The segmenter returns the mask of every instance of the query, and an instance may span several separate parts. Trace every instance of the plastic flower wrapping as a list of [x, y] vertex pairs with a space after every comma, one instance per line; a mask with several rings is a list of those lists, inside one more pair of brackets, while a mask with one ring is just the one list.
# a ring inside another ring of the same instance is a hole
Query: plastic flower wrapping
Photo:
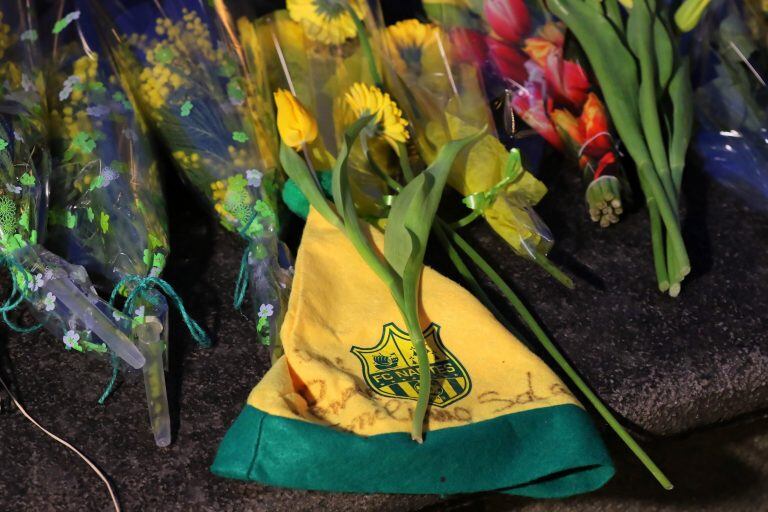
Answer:
[[103, 355], [110, 351], [136, 369], [144, 365], [144, 358], [125, 333], [129, 328], [126, 322], [114, 317], [115, 310], [105, 301], [99, 298], [84, 268], [70, 263], [41, 246], [47, 221], [49, 180], [51, 173], [50, 155], [46, 143], [43, 73], [38, 45], [39, 36], [29, 2], [2, 2], [0, 26], [0, 51], [2, 55], [0, 86], [2, 121], [0, 128], [0, 158], [3, 181], [0, 193], [0, 247], [5, 264], [11, 271], [13, 282], [13, 294], [2, 307], [4, 319], [13, 330], [25, 332], [37, 327], [20, 327], [10, 320], [8, 313], [23, 300], [30, 304], [33, 315], [58, 339], [68, 351]]
[[576, 48], [566, 47], [565, 27], [542, 8], [542, 3], [522, 0], [457, 1], [424, 0], [424, 8], [431, 20], [441, 26], [463, 60], [477, 63], [482, 69], [486, 87], [494, 98], [503, 98], [506, 129], [514, 135], [517, 130], [515, 114], [553, 147], [567, 155], [581, 170], [586, 189], [585, 197], [591, 219], [604, 227], [617, 222], [624, 208], [623, 200], [631, 196], [620, 161], [616, 141], [605, 107], [579, 60], [571, 56]]
[[768, 85], [768, 9], [764, 10], [757, 2], [738, 2], [730, 0], [714, 1], [693, 34], [690, 43], [694, 63], [695, 87], [695, 108], [699, 128], [693, 144], [705, 171], [741, 196], [753, 207], [768, 212]]
[[[424, 162], [432, 162], [437, 149], [448, 141], [461, 138], [488, 125], [488, 133], [454, 164], [448, 183], [464, 197], [463, 203], [472, 211], [459, 225], [482, 215], [494, 230], [504, 239], [517, 254], [529, 258], [551, 270], [546, 255], [552, 244], [551, 234], [532, 208], [546, 193], [546, 187], [531, 174], [523, 169], [516, 152], [510, 153], [500, 141], [493, 129], [493, 119], [476, 63], [462, 58], [460, 46], [455, 45], [437, 25], [408, 19], [386, 27], [374, 21], [378, 16], [372, 15], [367, 21], [374, 27], [375, 40], [383, 59], [387, 85], [414, 125], [415, 145]], [[518, 157], [516, 163], [509, 160], [512, 153]]]
[[[75, 19], [52, 36], [50, 43], [51, 63], [47, 75], [53, 161], [51, 206], [49, 215], [50, 245], [71, 262], [83, 265], [91, 274], [107, 284], [111, 303], [121, 294], [125, 297], [124, 316], [130, 320], [133, 339], [147, 359], [143, 369], [154, 430], [158, 444], [164, 446], [170, 443], [170, 425], [164, 379], [164, 363], [168, 340], [168, 303], [161, 291], [169, 294], [181, 311], [197, 342], [206, 346], [211, 343], [199, 326], [187, 316], [176, 294], [160, 276], [169, 253], [166, 212], [156, 162], [150, 148], [147, 132], [135, 111], [134, 88], [116, 74], [116, 63], [127, 58], [118, 52], [103, 51], [94, 23], [93, 13], [84, 5], [64, 2], [55, 7], [65, 20], [75, 14]], [[83, 8], [66, 14], [69, 6]]]
[[248, 242], [236, 289], [235, 306], [241, 303], [249, 280], [259, 336], [263, 343], [277, 342], [279, 326], [290, 287], [290, 267], [288, 255], [278, 238], [277, 196], [280, 176], [277, 172], [277, 140], [271, 99], [265, 91], [263, 67], [249, 70], [242, 67], [242, 55], [228, 43], [226, 29], [213, 21], [203, 3], [169, 1], [136, 3], [128, 13], [116, 2], [105, 3], [124, 37], [115, 45], [129, 49], [139, 63], [125, 69], [137, 82], [137, 96], [148, 123], [155, 129], [172, 156], [186, 182], [202, 196], [215, 212], [222, 225]]

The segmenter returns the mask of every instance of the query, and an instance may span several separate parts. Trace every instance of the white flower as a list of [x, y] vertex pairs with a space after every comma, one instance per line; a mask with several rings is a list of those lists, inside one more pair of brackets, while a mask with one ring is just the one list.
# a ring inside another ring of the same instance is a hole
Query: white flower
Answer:
[[258, 317], [260, 318], [264, 318], [271, 317], [274, 313], [274, 309], [273, 305], [269, 304], [261, 304], [258, 313]]
[[136, 318], [143, 318], [145, 314], [145, 308], [143, 305], [135, 309], [137, 310], [134, 312]]
[[52, 292], [48, 292], [45, 298], [43, 299], [43, 303], [45, 311], [50, 311], [54, 310], [55, 306], [56, 297]]
[[119, 174], [113, 169], [109, 166], [105, 166], [100, 172], [100, 177], [102, 178], [102, 182], [100, 186], [102, 188], [106, 187], [113, 181], [118, 178]]
[[102, 105], [95, 106], [87, 107], [86, 112], [89, 116], [96, 117], [103, 117], [109, 113], [109, 108]]
[[14, 194], [20, 194], [22, 190], [20, 186], [16, 186], [11, 184], [6, 184], [6, 189], [10, 192]]
[[67, 349], [74, 348], [77, 344], [81, 336], [75, 331], [70, 329], [64, 334], [63, 341]]
[[35, 292], [45, 284], [43, 274], [39, 273], [32, 277], [34, 278], [29, 283], [29, 287], [31, 291]]
[[44, 275], [44, 281], [46, 281], [46, 282], [53, 278], [53, 271], [49, 268], [45, 270]]
[[14, 130], [13, 132], [14, 140], [21, 142], [25, 142], [24, 141], [22, 134], [18, 131]]
[[160, 268], [155, 266], [156, 267], [152, 267], [149, 273], [149, 276], [152, 277], [158, 277], [160, 274], [161, 273], [161, 269]]
[[249, 186], [254, 187], [258, 187], [262, 184], [263, 173], [256, 169], [250, 169], [246, 171], [246, 176]]

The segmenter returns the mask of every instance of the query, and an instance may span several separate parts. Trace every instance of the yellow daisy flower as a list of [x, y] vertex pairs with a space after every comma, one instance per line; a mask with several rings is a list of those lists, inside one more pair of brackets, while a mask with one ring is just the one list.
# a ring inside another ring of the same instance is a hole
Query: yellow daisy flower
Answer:
[[346, 1], [342, 0], [286, 0], [286, 8], [291, 19], [301, 24], [308, 38], [324, 44], [342, 44], [347, 40], [356, 36], [356, 28], [352, 17], [347, 9], [351, 6], [360, 18], [364, 15], [357, 0]]
[[414, 19], [401, 21], [387, 27], [385, 34], [385, 41], [389, 48], [395, 69], [399, 74], [409, 70], [420, 73], [422, 56], [427, 48], [433, 46], [440, 35], [440, 28], [433, 24], [426, 24]]
[[345, 95], [345, 101], [357, 118], [367, 115], [374, 115], [375, 132], [396, 148], [398, 142], [404, 142], [409, 139], [408, 122], [402, 117], [402, 112], [388, 94], [383, 92], [378, 87], [360, 83], [354, 83]]

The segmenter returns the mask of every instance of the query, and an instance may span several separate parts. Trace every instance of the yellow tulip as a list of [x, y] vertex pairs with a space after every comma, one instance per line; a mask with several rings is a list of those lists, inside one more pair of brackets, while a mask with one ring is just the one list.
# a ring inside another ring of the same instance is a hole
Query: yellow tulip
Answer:
[[633, 0], [619, 0], [619, 4], [620, 3], [627, 9], [632, 9], [633, 5]]
[[710, 0], [685, 0], [676, 11], [674, 17], [675, 22], [681, 32], [689, 32], [697, 25], [703, 14], [710, 2]]
[[274, 93], [274, 97], [277, 108], [277, 125], [279, 134], [282, 140], [290, 147], [297, 149], [301, 148], [304, 144], [308, 144], [314, 141], [317, 137], [318, 133], [318, 129], [316, 121], [310, 113], [290, 92], [283, 89], [279, 89]]

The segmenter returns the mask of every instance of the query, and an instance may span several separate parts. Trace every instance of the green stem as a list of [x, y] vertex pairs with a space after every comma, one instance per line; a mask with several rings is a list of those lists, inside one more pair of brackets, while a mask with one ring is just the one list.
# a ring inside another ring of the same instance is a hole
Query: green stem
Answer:
[[475, 209], [469, 214], [450, 224], [454, 228], [460, 228], [464, 227], [468, 225], [482, 215], [483, 211], [479, 208]]
[[410, 182], [414, 177], [415, 175], [409, 160], [408, 155], [407, 147], [403, 142], [398, 142], [397, 147], [397, 152], [399, 161], [406, 183]]
[[409, 307], [403, 312], [410, 338], [417, 355], [419, 372], [419, 386], [417, 404], [413, 414], [411, 432], [412, 439], [420, 443], [423, 443], [423, 426], [431, 393], [431, 378], [428, 355], [426, 347], [426, 341], [423, 335], [419, 319], [417, 308]]
[[383, 81], [379, 73], [369, 39], [362, 21], [352, 7], [350, 5], [348, 11], [355, 25], [362, 50], [367, 60], [372, 80], [377, 87], [382, 88], [383, 86]]
[[690, 271], [690, 263], [680, 229], [678, 217], [671, 207], [650, 161], [646, 160], [637, 164], [637, 169], [643, 191], [647, 198], [651, 197], [655, 199], [661, 217], [668, 233], [669, 246], [665, 249], [674, 251], [682, 272], [686, 273]]
[[549, 260], [547, 256], [542, 253], [537, 251], [533, 257], [533, 261], [560, 283], [570, 289], [574, 289], [575, 287], [572, 279], [563, 272], [554, 264]]
[[652, 198], [647, 201], [647, 205], [649, 210], [654, 267], [656, 272], [658, 286], [660, 291], [665, 292], [669, 289], [670, 285], [667, 269], [667, 264], [665, 256], [664, 245], [662, 237], [662, 228], [660, 216], [654, 199]]
[[453, 231], [443, 221], [436, 221], [445, 229], [451, 239], [498, 288], [504, 296], [513, 306], [522, 320], [531, 331], [543, 347], [592, 405], [599, 414], [665, 489], [669, 490], [673, 488], [672, 484], [660, 469], [617, 420], [610, 411], [590, 389], [552, 342], [516, 294], [481, 256], [466, 241]]

